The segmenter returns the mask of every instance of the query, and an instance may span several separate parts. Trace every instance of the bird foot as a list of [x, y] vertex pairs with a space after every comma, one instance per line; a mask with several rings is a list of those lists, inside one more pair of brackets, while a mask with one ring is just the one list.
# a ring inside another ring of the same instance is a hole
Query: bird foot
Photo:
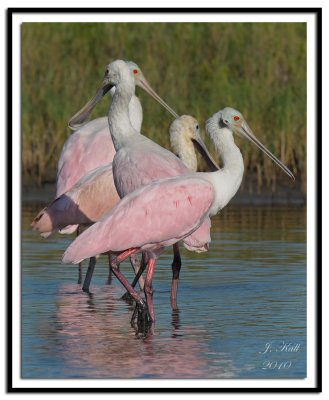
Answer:
[[142, 300], [141, 301], [136, 303], [136, 306], [131, 319], [131, 324], [134, 328], [136, 330], [136, 334], [139, 335], [146, 336], [149, 330], [149, 329], [153, 322], [150, 316], [146, 303]]

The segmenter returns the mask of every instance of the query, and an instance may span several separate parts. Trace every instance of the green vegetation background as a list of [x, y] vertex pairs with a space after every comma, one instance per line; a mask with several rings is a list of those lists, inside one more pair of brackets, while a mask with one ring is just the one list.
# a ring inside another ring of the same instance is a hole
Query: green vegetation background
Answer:
[[[230, 106], [240, 110], [258, 138], [291, 169], [297, 178], [297, 188], [305, 193], [306, 175], [306, 25], [302, 23], [23, 23], [22, 28], [22, 166], [23, 184], [39, 184], [55, 180], [57, 162], [62, 146], [71, 132], [67, 127], [68, 120], [77, 112], [94, 93], [103, 76], [107, 64], [116, 59], [132, 60], [138, 64], [153, 87], [179, 114], [189, 114], [195, 116], [203, 127], [206, 119], [223, 107]], [[288, 180], [281, 170], [252, 145], [241, 139], [237, 139], [245, 161], [245, 179], [251, 179], [259, 187], [266, 185], [274, 191], [278, 182]], [[137, 93], [143, 103], [144, 116], [142, 132], [169, 149], [168, 129], [172, 118], [164, 109], [138, 88]], [[108, 96], [95, 110], [92, 117], [107, 115], [109, 100]], [[213, 149], [203, 130], [203, 135], [213, 154]]]

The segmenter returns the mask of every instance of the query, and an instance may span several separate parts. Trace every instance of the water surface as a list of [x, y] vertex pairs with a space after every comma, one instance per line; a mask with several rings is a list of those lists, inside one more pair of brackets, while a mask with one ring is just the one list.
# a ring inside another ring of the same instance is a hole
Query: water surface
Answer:
[[[306, 217], [304, 208], [229, 207], [212, 221], [212, 242], [208, 253], [196, 254], [182, 249], [183, 263], [178, 298], [179, 311], [173, 312], [170, 306], [171, 266], [172, 256], [169, 248], [159, 259], [154, 278], [154, 302], [157, 321], [153, 335], [143, 338], [138, 337], [130, 324], [133, 308], [120, 298], [124, 290], [115, 278], [110, 285], [106, 284], [107, 276], [107, 257], [99, 257], [91, 287], [92, 294], [83, 293], [77, 282], [77, 265], [61, 265], [60, 258], [73, 237], [57, 234], [46, 240], [30, 230], [29, 224], [41, 207], [37, 205], [27, 205], [23, 207], [22, 248], [22, 378], [29, 378], [237, 378], [304, 378], [306, 374]], [[121, 269], [132, 281], [133, 275], [129, 263], [122, 265]]]

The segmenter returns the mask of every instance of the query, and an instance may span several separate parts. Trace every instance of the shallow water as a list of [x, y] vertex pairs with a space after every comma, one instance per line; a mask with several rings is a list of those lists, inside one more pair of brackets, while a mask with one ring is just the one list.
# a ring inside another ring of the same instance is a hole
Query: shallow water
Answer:
[[[179, 312], [172, 312], [170, 305], [171, 267], [172, 256], [169, 248], [159, 259], [154, 278], [154, 304], [157, 318], [154, 333], [145, 338], [139, 338], [129, 323], [134, 308], [119, 298], [125, 291], [115, 279], [107, 286], [107, 258], [103, 256], [99, 258], [91, 285], [92, 294], [83, 293], [77, 282], [77, 266], [60, 264], [61, 255], [71, 241], [73, 236], [58, 235], [44, 240], [30, 230], [29, 224], [40, 208], [37, 204], [23, 207], [22, 252], [22, 378], [264, 378], [304, 378], [306, 373], [306, 208], [292, 208], [228, 207], [223, 213], [212, 220], [212, 242], [208, 253], [196, 254], [182, 249], [183, 262], [178, 297]], [[120, 269], [132, 280], [133, 274], [128, 262]]]

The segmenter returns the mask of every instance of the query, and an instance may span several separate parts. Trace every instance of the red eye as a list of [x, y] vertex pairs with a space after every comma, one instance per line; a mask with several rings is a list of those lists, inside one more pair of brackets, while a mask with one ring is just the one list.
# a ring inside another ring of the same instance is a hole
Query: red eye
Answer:
[[234, 121], [237, 121], [241, 118], [239, 116], [234, 116]]
[[135, 68], [133, 71], [134, 74], [137, 74], [138, 72], [137, 68], [136, 70]]

